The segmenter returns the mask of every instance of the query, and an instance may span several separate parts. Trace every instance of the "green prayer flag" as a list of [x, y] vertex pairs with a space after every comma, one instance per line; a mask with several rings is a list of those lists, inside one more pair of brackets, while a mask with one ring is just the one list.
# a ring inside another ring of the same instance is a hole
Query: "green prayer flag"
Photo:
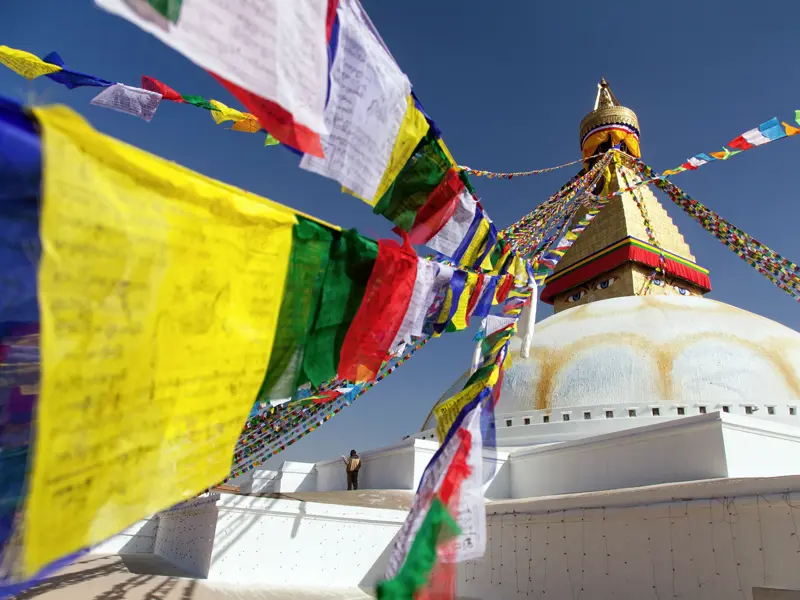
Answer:
[[299, 381], [306, 343], [310, 328], [319, 303], [322, 284], [333, 241], [333, 231], [298, 215], [293, 231], [292, 247], [275, 337], [268, 367], [258, 398], [259, 402], [291, 398], [305, 381]]
[[441, 182], [451, 166], [446, 156], [439, 145], [435, 136], [429, 133], [420, 143], [412, 156], [374, 208], [372, 212], [382, 215], [393, 222], [400, 228], [406, 231], [410, 231], [417, 213], [425, 203], [431, 193]]
[[437, 544], [460, 535], [460, 530], [457, 524], [439, 498], [434, 498], [425, 518], [416, 534], [402, 567], [393, 579], [381, 582], [377, 585], [377, 597], [381, 600], [406, 600], [414, 598], [417, 592], [427, 584], [437, 560]]
[[280, 142], [270, 134], [268, 132], [265, 139], [264, 147], [270, 146], [279, 145]]
[[181, 9], [182, 0], [148, 0], [149, 5], [167, 19], [173, 23], [177, 23]]
[[359, 308], [378, 253], [378, 243], [360, 235], [354, 229], [342, 232], [339, 238], [334, 240], [322, 286], [321, 297], [312, 329], [307, 342], [303, 362], [303, 378], [315, 387], [336, 376], [338, 368], [342, 345], [348, 330]]
[[191, 104], [195, 106], [209, 110], [216, 110], [204, 97], [197, 95], [181, 95], [184, 102]]
[[796, 110], [795, 115], [795, 119], [797, 124], [800, 125], [800, 110]]

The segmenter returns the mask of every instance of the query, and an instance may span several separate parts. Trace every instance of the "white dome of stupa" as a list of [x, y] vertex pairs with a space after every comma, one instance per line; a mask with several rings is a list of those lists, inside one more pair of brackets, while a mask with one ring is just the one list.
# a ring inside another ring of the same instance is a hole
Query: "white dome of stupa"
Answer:
[[537, 324], [529, 358], [520, 357], [520, 339], [512, 341], [513, 367], [506, 373], [496, 414], [586, 406], [670, 402], [690, 405], [730, 403], [781, 404], [800, 402], [800, 334], [778, 323], [723, 303], [694, 296], [654, 296], [623, 297], [594, 302], [555, 314]]

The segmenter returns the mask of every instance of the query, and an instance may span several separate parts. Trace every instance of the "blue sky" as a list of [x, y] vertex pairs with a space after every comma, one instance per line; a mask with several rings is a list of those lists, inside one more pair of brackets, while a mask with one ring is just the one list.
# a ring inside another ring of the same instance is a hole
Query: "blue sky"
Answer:
[[[688, 0], [615, 4], [577, 0], [569, 2], [417, 0], [361, 0], [459, 162], [480, 169], [507, 171], [537, 169], [579, 158], [578, 124], [592, 106], [598, 79], [604, 75], [620, 101], [637, 112], [641, 126], [643, 158], [658, 170], [674, 167], [696, 153], [715, 151], [739, 134], [774, 116], [788, 121], [800, 107], [800, 38], [797, 34], [796, 1]], [[44, 78], [29, 83], [6, 69], [0, 70], [0, 93], [22, 101], [69, 104], [100, 130], [190, 168], [373, 237], [388, 236], [390, 227], [363, 203], [340, 193], [337, 184], [297, 168], [298, 157], [280, 148], [262, 148], [263, 137], [228, 131], [201, 109], [164, 102], [151, 124], [88, 104], [97, 89], [69, 90]], [[0, 5], [0, 43], [42, 55], [56, 49], [73, 69], [136, 86], [142, 74], [156, 77], [184, 94], [199, 94], [240, 108], [239, 104], [198, 67], [132, 25], [95, 8], [90, 0], [1, 0]], [[273, 461], [324, 459], [350, 450], [390, 445], [420, 427], [433, 403], [470, 364], [472, 330], [438, 338], [367, 395]], [[798, 171], [800, 164], [800, 135], [674, 178], [685, 191], [764, 243], [797, 262], [800, 258]], [[711, 270], [712, 297], [800, 330], [800, 306], [659, 195], [701, 264]], [[500, 228], [508, 225], [551, 195], [575, 172], [570, 168], [541, 176], [511, 180], [473, 180], [484, 206]], [[553, 309], [540, 304], [539, 319], [549, 316]]]

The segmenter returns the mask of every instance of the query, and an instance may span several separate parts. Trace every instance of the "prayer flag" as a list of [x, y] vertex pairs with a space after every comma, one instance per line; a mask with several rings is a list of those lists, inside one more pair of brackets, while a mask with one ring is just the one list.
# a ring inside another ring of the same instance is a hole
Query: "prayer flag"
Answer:
[[373, 209], [374, 213], [382, 215], [394, 223], [402, 230], [408, 231], [412, 229], [417, 213], [444, 178], [450, 168], [448, 160], [437, 141], [430, 133], [425, 138]]
[[373, 381], [389, 352], [408, 310], [414, 290], [417, 271], [417, 256], [406, 237], [402, 246], [393, 240], [380, 240], [378, 244], [378, 254], [361, 304], [348, 330], [342, 346], [338, 375], [339, 379], [357, 382]]
[[45, 62], [59, 66], [61, 70], [45, 75], [50, 79], [65, 86], [69, 89], [73, 89], [84, 86], [101, 87], [108, 87], [114, 84], [112, 82], [76, 71], [67, 68], [63, 60], [57, 52], [52, 52], [43, 58]]
[[791, 136], [796, 135], [800, 132], [800, 128], [797, 128], [790, 125], [784, 122], [782, 124], [784, 127], [787, 136]]
[[197, 95], [182, 95], [183, 102], [211, 111], [215, 110], [213, 105], [205, 98], [201, 96]]
[[[32, 574], [50, 561], [103, 540], [143, 518], [196, 495], [228, 475], [235, 446], [269, 363], [284, 287], [295, 217], [290, 210], [210, 179], [102, 135], [65, 107], [34, 109], [44, 133], [41, 232], [43, 252], [39, 269], [39, 302], [42, 313], [41, 395], [37, 409], [37, 431], [22, 539], [25, 573]], [[202, 264], [202, 277], [185, 266], [190, 264]]]
[[34, 79], [40, 76], [61, 71], [61, 67], [41, 60], [39, 57], [25, 51], [15, 49], [4, 45], [0, 45], [0, 63], [11, 69], [16, 73], [30, 80]]
[[[301, 168], [335, 180], [373, 204], [380, 184], [389, 164], [395, 143], [409, 106], [410, 83], [375, 35], [363, 8], [358, 0], [340, 0], [338, 9], [339, 29], [339, 42], [330, 73], [330, 93], [325, 112], [325, 124], [329, 133], [321, 135], [324, 157], [304, 156], [300, 163]], [[354, 73], [360, 73], [357, 85], [353, 85]]]
[[430, 195], [425, 203], [416, 215], [413, 225], [409, 233], [409, 238], [412, 244], [425, 244], [440, 231], [451, 218], [455, 212], [459, 202], [459, 196], [464, 191], [465, 187], [457, 171], [452, 167]]
[[428, 310], [433, 300], [433, 289], [437, 279], [438, 265], [434, 262], [418, 257], [416, 276], [410, 302], [399, 329], [391, 346], [392, 351], [404, 343], [411, 343], [411, 336], [417, 337], [422, 336], [422, 330]]
[[161, 94], [163, 99], [175, 102], [181, 103], [185, 102], [182, 96], [176, 91], [162, 82], [148, 76], [141, 76], [141, 87], [144, 89]]
[[786, 134], [782, 128], [778, 119], [777, 118], [773, 118], [763, 123], [759, 126], [759, 130], [763, 136], [772, 141], [786, 137]]
[[[233, 123], [231, 130], [239, 132], [255, 133], [263, 129], [258, 120], [250, 113], [243, 113], [245, 118], [244, 119]], [[265, 145], [274, 145], [280, 142], [267, 133], [267, 140], [265, 140]]]
[[800, 125], [800, 110], [796, 110], [795, 115], [795, 119], [797, 124]]
[[451, 256], [456, 252], [468, 233], [476, 215], [477, 204], [469, 190], [463, 189], [458, 197], [458, 204], [451, 219], [441, 228], [437, 234], [426, 243], [428, 247], [446, 256]]
[[237, 122], [246, 119], [245, 114], [235, 109], [230, 108], [221, 102], [212, 99], [208, 102], [212, 106], [211, 115], [215, 122], [218, 124], [228, 121], [232, 121]]
[[[131, 22], [179, 52], [201, 67], [223, 79], [242, 92], [280, 106], [291, 119], [316, 134], [326, 133], [324, 115], [328, 70], [326, 27], [329, 0], [308, 0], [301, 2], [284, 2], [280, 0], [260, 0], [256, 12], [248, 2], [221, 3], [215, 0], [195, 0], [183, 3], [177, 23], [157, 23], [140, 14], [124, 0], [94, 0], [98, 6]], [[262, 125], [282, 141], [283, 131], [262, 119]], [[159, 5], [176, 7], [175, 0], [152, 0]], [[262, 117], [249, 103], [239, 98], [261, 121]]]
[[155, 92], [118, 83], [106, 88], [91, 100], [91, 104], [139, 117], [145, 121], [151, 121], [161, 101], [161, 95]]
[[147, 0], [148, 4], [153, 7], [156, 11], [169, 21], [173, 23], [177, 23], [180, 15], [182, 0]]
[[284, 290], [271, 357], [258, 397], [260, 402], [290, 399], [305, 381], [298, 381], [303, 361], [305, 345], [314, 316], [318, 308], [322, 283], [333, 241], [333, 232], [299, 215], [293, 229], [292, 244]]
[[362, 301], [378, 254], [378, 243], [361, 236], [354, 230], [342, 231], [334, 241], [323, 283], [321, 298], [307, 342], [303, 362], [303, 380], [309, 381], [315, 387], [336, 376], [339, 365], [343, 342]]
[[[264, 99], [211, 72], [213, 77], [245, 106], [257, 119], [261, 126], [272, 134], [279, 142], [306, 154], [320, 157], [324, 156], [319, 134], [308, 127], [296, 121], [293, 115], [276, 103]], [[232, 129], [237, 130], [238, 122]]]

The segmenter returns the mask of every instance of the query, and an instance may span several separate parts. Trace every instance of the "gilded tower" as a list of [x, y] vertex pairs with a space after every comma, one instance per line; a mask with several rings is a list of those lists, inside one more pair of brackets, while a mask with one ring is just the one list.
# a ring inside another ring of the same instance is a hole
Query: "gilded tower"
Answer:
[[[711, 289], [707, 270], [697, 265], [688, 245], [674, 223], [647, 185], [637, 186], [641, 178], [632, 157], [640, 158], [640, 133], [638, 119], [635, 113], [618, 102], [604, 78], [599, 84], [593, 110], [582, 119], [580, 126], [580, 141], [583, 157], [591, 164], [597, 155], [612, 148], [620, 149], [604, 175], [603, 194], [610, 195], [624, 189], [634, 188], [611, 199], [561, 259], [552, 275], [547, 280], [540, 299], [554, 305], [555, 313], [580, 305], [609, 298], [655, 294], [702, 296]], [[585, 209], [581, 210], [575, 220], [580, 219]]]

